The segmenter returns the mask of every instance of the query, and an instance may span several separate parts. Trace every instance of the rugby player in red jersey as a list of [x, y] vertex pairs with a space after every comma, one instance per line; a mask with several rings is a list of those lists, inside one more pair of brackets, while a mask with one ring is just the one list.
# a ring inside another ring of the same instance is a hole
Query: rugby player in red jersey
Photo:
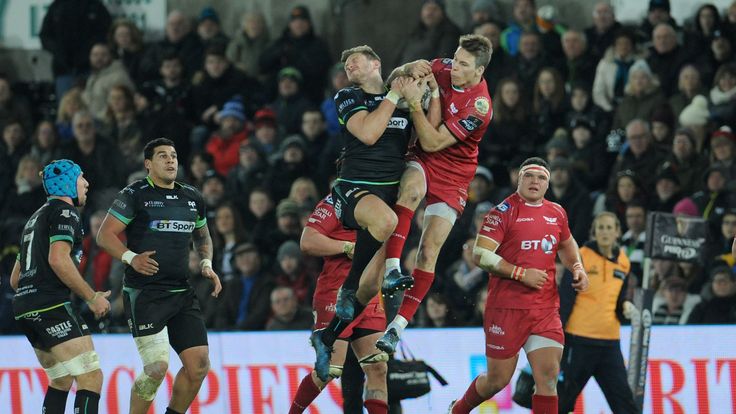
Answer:
[[[375, 348], [375, 343], [386, 325], [385, 314], [377, 295], [368, 304], [365, 309], [340, 335], [334, 346], [334, 350], [331, 356], [328, 382], [320, 380], [314, 370], [302, 379], [288, 414], [302, 413], [319, 394], [331, 380], [340, 377], [349, 342], [367, 378], [366, 382], [364, 405], [370, 414], [384, 414], [388, 411], [386, 376], [388, 355]], [[317, 284], [313, 298], [313, 306], [315, 317], [315, 329], [325, 328], [335, 315], [337, 292], [350, 271], [352, 254], [356, 239], [356, 231], [344, 228], [335, 213], [333, 200], [330, 194], [316, 206], [303, 231], [300, 244], [303, 251], [307, 254], [325, 257], [322, 271], [317, 280]]]
[[580, 291], [587, 289], [588, 279], [582, 265], [577, 243], [570, 234], [567, 215], [562, 206], [544, 199], [550, 180], [549, 166], [542, 158], [528, 158], [521, 164], [517, 191], [488, 213], [477, 236], [473, 252], [476, 264], [490, 273], [487, 302], [484, 315], [484, 329], [486, 341], [487, 372], [476, 377], [462, 398], [452, 403], [451, 414], [468, 414], [472, 409], [504, 388], [509, 382], [516, 368], [519, 350], [523, 348], [531, 365], [536, 388], [532, 401], [533, 414], [558, 414], [556, 386], [564, 340], [564, 335], [559, 313], [559, 298], [555, 282], [555, 258], [558, 254], [563, 265], [573, 273], [573, 287]]
[[[385, 352], [393, 352], [405, 327], [412, 318], [432, 284], [438, 255], [456, 220], [465, 207], [468, 187], [474, 176], [477, 166], [478, 146], [492, 117], [491, 101], [483, 74], [490, 61], [492, 49], [489, 39], [478, 35], [466, 35], [459, 38], [459, 45], [453, 58], [437, 59], [431, 62], [421, 60], [407, 64], [396, 70], [391, 76], [411, 76], [417, 79], [426, 79], [432, 92], [429, 118], [424, 112], [420, 104], [422, 92], [418, 84], [410, 83], [403, 90], [404, 97], [410, 106], [411, 116], [418, 139], [413, 154], [401, 179], [398, 203], [393, 207], [399, 222], [386, 244], [386, 271], [382, 291], [388, 295], [407, 285], [399, 286], [394, 281], [402, 281], [399, 260], [414, 212], [425, 195], [427, 204], [422, 235], [417, 255], [416, 268], [413, 273], [413, 287], [406, 292], [398, 314], [387, 328], [386, 333], [376, 345]], [[441, 116], [433, 116], [432, 108], [439, 108], [436, 99], [441, 102]]]

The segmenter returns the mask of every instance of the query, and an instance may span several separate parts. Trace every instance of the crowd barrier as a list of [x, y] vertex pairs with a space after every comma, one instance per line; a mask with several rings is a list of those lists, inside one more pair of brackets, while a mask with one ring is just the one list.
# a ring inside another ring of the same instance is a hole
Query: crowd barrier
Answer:
[[[308, 331], [287, 332], [209, 333], [211, 369], [190, 411], [194, 414], [286, 414], [299, 382], [311, 370], [314, 354], [308, 343]], [[644, 413], [665, 414], [736, 414], [736, 326], [678, 326], [654, 328], [652, 333]], [[459, 328], [455, 329], [408, 329], [403, 337], [416, 357], [427, 361], [448, 380], [449, 385], [443, 388], [432, 378], [432, 393], [414, 400], [405, 400], [402, 404], [405, 414], [445, 413], [451, 400], [461, 396], [475, 375], [485, 370], [484, 340], [481, 328]], [[48, 381], [25, 338], [18, 336], [0, 337], [0, 413], [39, 413]], [[127, 413], [130, 385], [142, 366], [130, 335], [96, 335], [93, 339], [105, 374], [99, 413], [116, 414]], [[510, 385], [477, 411], [482, 414], [513, 414], [530, 412], [512, 403], [511, 396], [516, 376], [526, 362], [522, 352], [517, 372]], [[597, 385], [591, 380], [577, 404], [576, 414], [610, 414], [609, 409]], [[313, 414], [342, 413], [339, 384], [331, 384], [306, 413]], [[180, 366], [178, 357], [172, 353], [169, 373], [156, 398], [151, 414], [164, 413], [174, 377]], [[623, 328], [622, 335], [624, 357], [628, 352], [629, 329]], [[67, 412], [71, 412], [74, 395], [69, 395]]]

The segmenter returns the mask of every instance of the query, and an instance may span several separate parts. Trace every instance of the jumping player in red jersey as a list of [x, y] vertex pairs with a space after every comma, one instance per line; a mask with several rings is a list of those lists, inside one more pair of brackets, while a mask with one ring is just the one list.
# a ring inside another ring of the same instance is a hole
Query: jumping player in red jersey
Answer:
[[582, 265], [577, 243], [570, 234], [567, 215], [562, 206], [544, 199], [549, 183], [549, 167], [543, 159], [534, 157], [528, 159], [521, 164], [517, 191], [488, 213], [477, 236], [473, 252], [476, 264], [490, 273], [487, 302], [484, 315], [484, 329], [486, 341], [487, 372], [476, 377], [461, 399], [453, 402], [449, 411], [453, 414], [468, 414], [472, 409], [504, 388], [509, 382], [516, 368], [519, 350], [523, 348], [531, 365], [536, 388], [532, 401], [532, 413], [537, 414], [558, 414], [556, 386], [564, 340], [564, 335], [559, 313], [559, 298], [555, 282], [555, 256], [559, 255], [562, 264], [573, 273], [573, 287], [579, 291], [587, 289], [588, 279]]
[[[478, 146], [492, 117], [491, 101], [483, 74], [490, 61], [492, 48], [487, 38], [476, 35], [461, 36], [453, 59], [437, 59], [431, 62], [421, 60], [407, 64], [396, 70], [391, 76], [409, 75], [417, 79], [426, 79], [433, 94], [429, 119], [420, 106], [421, 90], [417, 84], [411, 83], [404, 88], [404, 97], [409, 104], [413, 123], [418, 137], [417, 145], [401, 179], [399, 197], [394, 209], [399, 220], [394, 232], [386, 244], [386, 272], [382, 289], [384, 294], [392, 294], [396, 287], [386, 284], [395, 279], [400, 272], [399, 260], [414, 212], [425, 195], [427, 203], [423, 229], [413, 276], [413, 287], [406, 292], [398, 313], [376, 346], [389, 353], [394, 351], [403, 330], [412, 318], [432, 284], [438, 255], [456, 220], [465, 207], [468, 187], [474, 176], [477, 165]], [[441, 103], [441, 116], [432, 116], [432, 109], [438, 98]]]
[[[369, 302], [366, 308], [340, 335], [331, 357], [328, 382], [321, 381], [314, 370], [302, 379], [288, 414], [302, 413], [332, 379], [340, 378], [349, 341], [367, 377], [364, 404], [369, 414], [386, 414], [388, 410], [386, 376], [388, 355], [375, 348], [375, 343], [386, 325], [384, 310], [377, 296]], [[313, 306], [315, 317], [315, 329], [325, 328], [334, 317], [338, 290], [350, 271], [352, 254], [356, 239], [356, 230], [345, 229], [336, 216], [331, 194], [318, 204], [309, 218], [301, 238], [301, 248], [306, 254], [325, 257], [322, 271], [318, 278], [313, 300]]]

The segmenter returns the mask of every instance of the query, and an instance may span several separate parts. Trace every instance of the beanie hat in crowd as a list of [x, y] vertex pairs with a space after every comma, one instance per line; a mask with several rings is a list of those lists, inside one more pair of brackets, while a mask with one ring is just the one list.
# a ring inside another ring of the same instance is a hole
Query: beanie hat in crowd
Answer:
[[301, 83], [303, 79], [301, 72], [297, 68], [289, 66], [290, 67], [285, 67], [278, 72], [278, 80], [285, 78], [289, 78], [297, 82], [297, 83]]
[[220, 23], [219, 17], [217, 13], [213, 7], [208, 6], [208, 7], [203, 8], [200, 13], [198, 20], [200, 23], [206, 20], [211, 20], [216, 23]]
[[311, 22], [311, 15], [309, 10], [306, 6], [302, 5], [298, 5], [293, 7], [290, 13], [289, 19], [290, 21], [298, 19], [302, 19]]
[[43, 186], [45, 191], [48, 196], [70, 197], [75, 200], [78, 197], [77, 188], [77, 177], [82, 174], [81, 167], [69, 159], [61, 159], [50, 162], [42, 171]]
[[495, 0], [475, 0], [471, 7], [471, 13], [480, 12], [486, 12], [494, 18], [499, 19], [499, 10]]
[[246, 121], [245, 120], [244, 107], [242, 102], [240, 96], [235, 96], [230, 100], [225, 103], [222, 110], [218, 114], [221, 119], [227, 117], [234, 117], [238, 119], [242, 122]]
[[287, 257], [294, 257], [301, 260], [301, 251], [298, 243], [292, 240], [288, 240], [281, 244], [278, 250], [277, 255], [277, 261], [281, 262], [280, 261]]
[[697, 95], [692, 99], [691, 103], [682, 110], [679, 117], [679, 121], [682, 126], [704, 126], [708, 121], [710, 113], [709, 114], [707, 99], [702, 95]]
[[651, 70], [651, 69], [645, 60], [641, 59], [639, 59], [634, 62], [634, 63], [629, 69], [628, 75], [631, 77], [633, 73], [638, 72], [636, 71], [641, 71], [643, 72], [650, 77], [654, 76]]
[[696, 205], [690, 197], [686, 197], [681, 200], [675, 204], [672, 213], [675, 215], [682, 215], [687, 216], [696, 217], [700, 216], [698, 209]]

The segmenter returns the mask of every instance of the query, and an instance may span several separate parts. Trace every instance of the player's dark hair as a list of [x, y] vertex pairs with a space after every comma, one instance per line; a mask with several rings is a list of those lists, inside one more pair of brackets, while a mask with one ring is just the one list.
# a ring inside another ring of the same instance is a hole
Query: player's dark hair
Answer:
[[538, 165], [542, 166], [548, 170], [550, 170], [550, 167], [548, 163], [543, 159], [539, 157], [530, 157], [532, 158], [528, 158], [520, 165], [520, 169], [523, 168], [528, 165]]
[[171, 139], [160, 137], [162, 138], [157, 138], [147, 143], [144, 148], [144, 159], [151, 160], [154, 154], [155, 148], [159, 146], [170, 146], [175, 147], [174, 143]]
[[468, 34], [460, 37], [459, 42], [459, 46], [474, 56], [475, 60], [476, 68], [482, 66], [486, 69], [491, 59], [492, 51], [492, 45], [489, 39], [482, 35]]
[[361, 45], [348, 49], [344, 50], [341, 55], [341, 62], [344, 64], [350, 55], [357, 53], [361, 53], [367, 57], [371, 60], [376, 60], [380, 62], [381, 60], [377, 54], [370, 46], [366, 45]]

